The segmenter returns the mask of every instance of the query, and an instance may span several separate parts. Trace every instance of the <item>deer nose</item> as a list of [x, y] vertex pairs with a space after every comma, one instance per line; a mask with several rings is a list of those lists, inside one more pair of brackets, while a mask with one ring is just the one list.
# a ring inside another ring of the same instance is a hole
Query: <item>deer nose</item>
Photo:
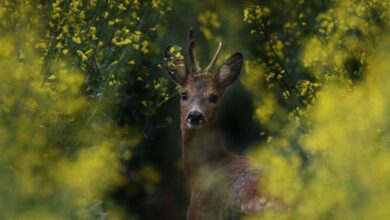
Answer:
[[187, 118], [187, 122], [193, 125], [199, 125], [203, 123], [204, 121], [204, 117], [202, 113], [198, 111], [191, 111], [188, 116]]

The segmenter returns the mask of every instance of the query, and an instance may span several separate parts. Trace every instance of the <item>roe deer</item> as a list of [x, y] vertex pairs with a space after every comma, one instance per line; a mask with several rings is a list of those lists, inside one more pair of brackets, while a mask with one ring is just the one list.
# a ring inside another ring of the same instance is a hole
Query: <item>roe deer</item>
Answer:
[[239, 52], [232, 54], [221, 66], [215, 75], [211, 74], [221, 49], [222, 44], [220, 42], [216, 53], [209, 64], [203, 71], [200, 66], [194, 50], [195, 43], [192, 29], [190, 29], [187, 40], [189, 56], [191, 64], [190, 68], [185, 62], [184, 57], [174, 51], [174, 47], [169, 46], [165, 52], [165, 57], [168, 63], [167, 68], [170, 78], [182, 87], [180, 106], [181, 112], [182, 154], [186, 174], [191, 192], [190, 204], [187, 213], [187, 219], [194, 220], [236, 219], [243, 215], [254, 213], [269, 208], [274, 208], [278, 206], [275, 200], [269, 199], [258, 191], [260, 183], [260, 172], [250, 167], [248, 158], [230, 153], [225, 149], [223, 140], [214, 127], [213, 123], [216, 117], [216, 111], [225, 89], [238, 78], [243, 62], [243, 55]]

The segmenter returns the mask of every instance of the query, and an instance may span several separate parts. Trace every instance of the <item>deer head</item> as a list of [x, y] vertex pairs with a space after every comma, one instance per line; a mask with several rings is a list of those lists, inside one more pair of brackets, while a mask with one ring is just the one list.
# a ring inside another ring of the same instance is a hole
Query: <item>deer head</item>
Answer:
[[222, 64], [217, 72], [213, 75], [213, 69], [221, 50], [222, 43], [219, 43], [218, 48], [210, 63], [206, 68], [202, 69], [200, 65], [194, 50], [195, 44], [192, 28], [190, 29], [187, 40], [190, 66], [188, 66], [183, 56], [170, 46], [165, 50], [165, 57], [168, 62], [167, 67], [168, 73], [171, 79], [181, 86], [181, 91], [180, 95], [181, 99], [180, 103], [182, 127], [189, 129], [199, 128], [209, 123], [215, 119], [217, 108], [224, 93], [226, 87], [230, 85], [238, 78], [243, 62], [243, 57], [242, 53], [237, 52], [233, 54]]

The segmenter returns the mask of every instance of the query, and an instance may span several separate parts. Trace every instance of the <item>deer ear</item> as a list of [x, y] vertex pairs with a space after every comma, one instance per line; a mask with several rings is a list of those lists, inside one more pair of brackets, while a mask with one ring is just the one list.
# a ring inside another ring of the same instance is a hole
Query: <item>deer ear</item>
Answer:
[[243, 61], [243, 57], [242, 53], [238, 52], [237, 52], [233, 54], [222, 64], [216, 76], [218, 81], [222, 86], [226, 87], [232, 84], [238, 77], [240, 73], [242, 67]]
[[183, 85], [187, 78], [188, 73], [188, 69], [183, 56], [178, 52], [174, 52], [174, 47], [170, 46], [168, 46], [165, 51], [165, 58], [167, 63], [166, 67], [169, 75], [171, 79], [180, 85]]

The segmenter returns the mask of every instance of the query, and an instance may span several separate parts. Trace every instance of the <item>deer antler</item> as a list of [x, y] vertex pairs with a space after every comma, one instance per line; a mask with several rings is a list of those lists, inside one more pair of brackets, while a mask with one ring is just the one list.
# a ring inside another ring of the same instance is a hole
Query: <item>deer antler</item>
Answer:
[[219, 42], [219, 44], [216, 52], [210, 63], [205, 69], [204, 71], [207, 73], [208, 72], [212, 73], [211, 72], [217, 60], [221, 50], [222, 46], [222, 42]]
[[192, 69], [192, 73], [197, 73], [201, 71], [201, 67], [200, 66], [199, 61], [196, 56], [196, 54], [194, 50], [195, 45], [195, 41], [193, 35], [193, 30], [191, 27], [188, 34], [187, 43], [188, 41], [188, 51], [191, 64]]
[[[188, 51], [192, 69], [192, 73], [198, 73], [202, 71], [198, 60], [196, 54], [194, 50], [195, 44], [195, 42], [193, 34], [193, 30], [191, 27], [188, 34], [187, 42], [188, 44]], [[216, 62], [220, 53], [222, 46], [222, 42], [219, 42], [219, 44], [217, 50], [212, 59], [209, 65], [205, 68], [203, 72], [207, 73], [211, 73]]]

